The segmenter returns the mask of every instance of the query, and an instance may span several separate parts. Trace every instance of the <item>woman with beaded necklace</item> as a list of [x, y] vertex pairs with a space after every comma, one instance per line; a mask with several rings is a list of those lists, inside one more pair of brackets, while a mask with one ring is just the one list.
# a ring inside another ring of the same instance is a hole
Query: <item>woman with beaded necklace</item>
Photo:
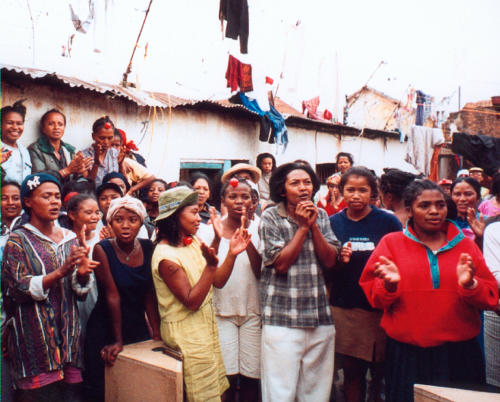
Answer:
[[88, 320], [85, 342], [85, 389], [88, 397], [94, 401], [104, 400], [104, 364], [113, 365], [119, 352], [123, 349], [123, 345], [146, 340], [151, 338], [146, 319], [145, 312], [151, 327], [153, 339], [160, 339], [158, 313], [151, 272], [151, 259], [153, 251], [153, 243], [147, 239], [138, 239], [137, 236], [147, 214], [142, 202], [129, 196], [112, 200], [107, 213], [107, 220], [115, 235], [112, 239], [104, 239], [94, 247], [93, 258], [101, 263], [99, 272], [95, 271], [98, 287], [98, 301]]

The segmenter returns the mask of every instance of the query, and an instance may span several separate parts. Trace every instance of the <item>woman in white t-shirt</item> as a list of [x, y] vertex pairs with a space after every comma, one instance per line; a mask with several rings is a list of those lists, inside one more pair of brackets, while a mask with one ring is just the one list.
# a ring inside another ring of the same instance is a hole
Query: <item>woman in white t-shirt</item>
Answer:
[[218, 251], [218, 259], [223, 260], [228, 255], [230, 239], [238, 228], [245, 226], [251, 236], [251, 240], [245, 251], [234, 257], [234, 265], [232, 273], [224, 287], [220, 289], [214, 289], [213, 301], [219, 332], [220, 344], [227, 375], [230, 382], [230, 388], [227, 392], [227, 401], [236, 401], [236, 387], [239, 382], [240, 402], [259, 400], [259, 394], [261, 333], [260, 306], [258, 284], [261, 267], [261, 258], [257, 250], [259, 240], [258, 233], [258, 226], [255, 222], [248, 219], [248, 212], [252, 207], [251, 186], [247, 180], [240, 178], [232, 178], [223, 185], [221, 195], [222, 201], [227, 210], [227, 214], [221, 221], [214, 213], [212, 219], [215, 236], [213, 240], [209, 238], [202, 239], [208, 244], [212, 243]]
[[26, 108], [20, 100], [16, 102], [11, 106], [6, 106], [2, 108], [0, 112], [1, 116], [1, 139], [2, 143], [1, 150], [2, 155], [1, 160], [2, 181], [14, 181], [21, 184], [25, 177], [31, 174], [32, 167], [31, 160], [28, 150], [18, 141], [24, 131], [24, 124], [26, 113]]

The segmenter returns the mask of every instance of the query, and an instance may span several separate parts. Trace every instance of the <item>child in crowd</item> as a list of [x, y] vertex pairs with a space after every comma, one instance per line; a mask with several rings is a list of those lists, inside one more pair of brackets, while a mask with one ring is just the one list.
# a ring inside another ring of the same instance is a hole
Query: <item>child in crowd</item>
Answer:
[[262, 175], [258, 183], [258, 189], [262, 203], [261, 209], [265, 209], [265, 205], [270, 202], [270, 190], [269, 183], [272, 172], [276, 169], [276, 161], [273, 155], [269, 153], [262, 153], [257, 156], [256, 162], [256, 166], [262, 171]]
[[365, 376], [369, 366], [372, 380], [370, 390], [374, 401], [382, 401], [381, 397], [386, 337], [380, 326], [382, 311], [371, 308], [358, 282], [366, 262], [382, 237], [388, 233], [402, 230], [401, 224], [395, 216], [371, 205], [371, 200], [377, 192], [377, 179], [367, 168], [357, 166], [348, 170], [341, 178], [340, 186], [347, 208], [329, 218], [332, 229], [342, 244], [341, 257], [334, 271], [330, 272], [331, 284], [330, 300], [333, 307], [333, 314], [336, 330], [335, 349], [337, 366], [343, 368], [344, 376], [344, 389], [346, 402], [355, 402], [366, 399], [364, 393], [366, 389]]

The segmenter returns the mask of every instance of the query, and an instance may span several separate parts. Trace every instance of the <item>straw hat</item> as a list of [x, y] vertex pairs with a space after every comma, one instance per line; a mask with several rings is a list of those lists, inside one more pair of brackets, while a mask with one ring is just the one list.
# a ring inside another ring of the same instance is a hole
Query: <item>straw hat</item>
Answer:
[[229, 169], [222, 175], [221, 180], [222, 183], [225, 183], [228, 179], [242, 171], [247, 171], [251, 174], [252, 180], [256, 184], [258, 183], [261, 177], [261, 170], [254, 166], [244, 163], [238, 163]]

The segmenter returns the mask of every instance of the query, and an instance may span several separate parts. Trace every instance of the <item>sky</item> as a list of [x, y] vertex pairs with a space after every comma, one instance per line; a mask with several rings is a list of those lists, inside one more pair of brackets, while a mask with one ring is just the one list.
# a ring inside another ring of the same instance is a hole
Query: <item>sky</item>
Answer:
[[[299, 109], [302, 101], [320, 95], [320, 109], [328, 108], [340, 118], [345, 96], [353, 93], [366, 84], [397, 99], [404, 99], [409, 86], [434, 96], [437, 102], [444, 98], [449, 111], [458, 110], [458, 87], [461, 95], [460, 104], [488, 99], [500, 93], [500, 62], [498, 21], [500, 16], [500, 0], [421, 0], [417, 1], [395, 0], [366, 1], [362, 0], [248, 0], [250, 19], [249, 54], [240, 55], [238, 42], [223, 37], [218, 16], [219, 0], [189, 0], [177, 1], [153, 0], [133, 62], [133, 69], [128, 78], [142, 89], [168, 93], [182, 97], [202, 99], [222, 99], [231, 96], [224, 77], [229, 53], [253, 66], [254, 97], [261, 98], [266, 89], [264, 82], [266, 75], [275, 80], [273, 90], [284, 100]], [[95, 0], [95, 17], [85, 34], [76, 32], [70, 18], [69, 3], [83, 20], [87, 17], [89, 0], [0, 0], [0, 63], [44, 69], [84, 79], [116, 84], [120, 82], [128, 63], [150, 0]], [[63, 56], [63, 48], [74, 34], [70, 57]]]

